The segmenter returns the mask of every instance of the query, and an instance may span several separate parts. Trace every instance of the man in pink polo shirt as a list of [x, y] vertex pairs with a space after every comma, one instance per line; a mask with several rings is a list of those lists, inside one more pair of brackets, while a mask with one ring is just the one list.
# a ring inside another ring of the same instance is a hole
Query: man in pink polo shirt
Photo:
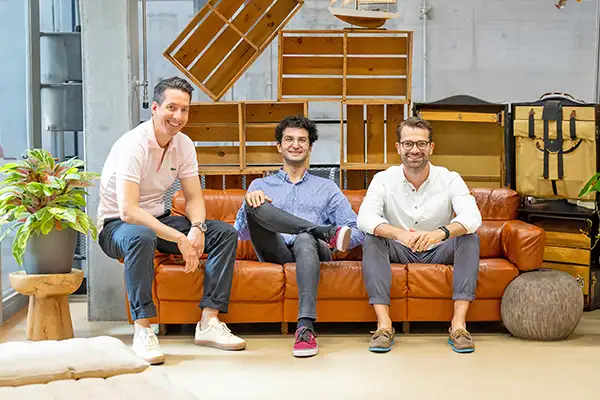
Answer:
[[[103, 168], [101, 180], [98, 216], [99, 243], [104, 252], [111, 258], [124, 260], [125, 280], [131, 314], [135, 327], [133, 350], [138, 356], [153, 364], [164, 363], [164, 358], [156, 336], [150, 326], [150, 318], [157, 315], [152, 296], [152, 283], [154, 276], [154, 257], [156, 248], [162, 253], [182, 254], [187, 274], [195, 271], [204, 252], [208, 254], [204, 278], [204, 293], [199, 305], [203, 312], [195, 332], [195, 343], [227, 350], [240, 350], [246, 347], [245, 341], [234, 335], [218, 318], [218, 312], [227, 313], [237, 246], [237, 233], [233, 226], [221, 221], [206, 220], [206, 211], [199, 178], [195, 146], [191, 139], [179, 131], [187, 124], [193, 88], [185, 79], [174, 77], [159, 82], [154, 89], [152, 108], [152, 118], [120, 137], [113, 146]], [[186, 201], [186, 216], [170, 216], [170, 210], [165, 210], [163, 199], [166, 191], [177, 178], [180, 182]]]

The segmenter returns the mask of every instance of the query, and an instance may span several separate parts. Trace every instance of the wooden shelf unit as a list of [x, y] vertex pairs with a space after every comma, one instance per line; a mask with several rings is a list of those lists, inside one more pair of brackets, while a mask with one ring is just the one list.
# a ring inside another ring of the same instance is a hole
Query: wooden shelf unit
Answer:
[[208, 0], [168, 48], [162, 54], [213, 100], [218, 101], [262, 53], [280, 31], [303, 5], [305, 0], [254, 0], [248, 3], [244, 0]]
[[348, 30], [292, 30], [279, 32], [278, 93], [278, 99], [308, 99], [312, 101], [323, 101], [380, 98], [410, 101], [411, 91], [413, 32], [394, 30], [346, 29]]
[[195, 142], [200, 174], [204, 176], [208, 186], [209, 179], [212, 186], [222, 187], [218, 182], [232, 182], [226, 187], [239, 187], [234, 182], [240, 182], [243, 175], [254, 177], [263, 175], [265, 171], [276, 170], [281, 166], [281, 157], [275, 145], [275, 127], [280, 120], [289, 115], [308, 115], [308, 103], [299, 101], [295, 102], [261, 101], [243, 101], [239, 102], [195, 102], [191, 104], [188, 122], [182, 131]]
[[366, 189], [371, 181], [374, 174], [400, 163], [400, 158], [395, 147], [397, 139], [396, 128], [404, 119], [408, 112], [408, 100], [361, 100], [349, 100], [341, 103], [340, 142], [340, 182], [345, 182], [344, 189]]
[[430, 160], [432, 164], [445, 167], [459, 173], [469, 188], [498, 188], [510, 186], [510, 181], [507, 177], [506, 159], [507, 137], [505, 122], [507, 111], [507, 105], [490, 103], [470, 96], [454, 96], [437, 102], [415, 104], [413, 108], [413, 114], [427, 120], [433, 127], [433, 141], [435, 146]]

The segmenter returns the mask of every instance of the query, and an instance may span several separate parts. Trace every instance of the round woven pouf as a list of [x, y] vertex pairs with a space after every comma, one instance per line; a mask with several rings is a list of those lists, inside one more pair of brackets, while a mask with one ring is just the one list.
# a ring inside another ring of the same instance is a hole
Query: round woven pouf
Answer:
[[501, 312], [503, 323], [512, 335], [525, 339], [544, 341], [553, 341], [565, 339], [573, 332], [580, 320], [583, 312], [584, 302], [581, 286], [574, 277], [565, 272], [554, 270], [541, 270], [523, 273], [512, 281], [508, 286], [503, 296], [501, 306]]

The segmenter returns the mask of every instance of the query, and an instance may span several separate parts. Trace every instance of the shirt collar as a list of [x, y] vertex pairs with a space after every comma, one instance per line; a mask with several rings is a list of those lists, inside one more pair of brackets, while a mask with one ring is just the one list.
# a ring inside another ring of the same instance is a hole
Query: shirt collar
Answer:
[[[432, 162], [428, 162], [429, 166], [429, 174], [427, 178], [424, 183], [424, 184], [428, 184], [434, 180], [435, 179], [437, 170], [436, 169], [431, 163]], [[403, 184], [409, 184], [409, 182], [406, 178], [404, 172], [404, 166], [402, 163], [400, 166], [400, 170], [401, 180]]]
[[[284, 181], [288, 181], [286, 182], [292, 183], [290, 179], [289, 180], [289, 176], [283, 169], [279, 169], [277, 173], [277, 177], [278, 176]], [[308, 170], [305, 170], [305, 171], [302, 177], [297, 183], [298, 184], [306, 180], [309, 175]]]
[[[158, 143], [155, 135], [153, 119], [151, 118], [142, 124], [144, 134], [148, 141], [149, 148], [154, 149], [163, 149]], [[176, 136], [169, 141], [167, 148], [167, 152], [173, 148], [173, 143]]]

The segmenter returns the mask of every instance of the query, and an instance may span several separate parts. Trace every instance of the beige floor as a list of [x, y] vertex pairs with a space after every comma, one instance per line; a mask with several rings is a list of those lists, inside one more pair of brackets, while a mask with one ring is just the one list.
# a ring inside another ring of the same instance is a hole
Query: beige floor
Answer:
[[[159, 368], [175, 383], [188, 389], [203, 399], [399, 399], [600, 399], [600, 310], [586, 313], [572, 336], [566, 341], [549, 343], [523, 341], [498, 330], [474, 335], [478, 351], [469, 355], [460, 355], [451, 351], [441, 330], [436, 333], [399, 335], [394, 349], [388, 354], [373, 354], [366, 350], [368, 331], [345, 334], [321, 334], [319, 338], [320, 354], [309, 359], [296, 359], [291, 355], [292, 335], [286, 337], [276, 334], [245, 334], [249, 348], [242, 352], [225, 352], [193, 345], [190, 334], [172, 334], [159, 338], [168, 362]], [[77, 301], [71, 304], [74, 328], [76, 337], [112, 335], [131, 345], [131, 325], [119, 322], [87, 322], [87, 304]], [[0, 326], [0, 342], [25, 340], [25, 310]]]

